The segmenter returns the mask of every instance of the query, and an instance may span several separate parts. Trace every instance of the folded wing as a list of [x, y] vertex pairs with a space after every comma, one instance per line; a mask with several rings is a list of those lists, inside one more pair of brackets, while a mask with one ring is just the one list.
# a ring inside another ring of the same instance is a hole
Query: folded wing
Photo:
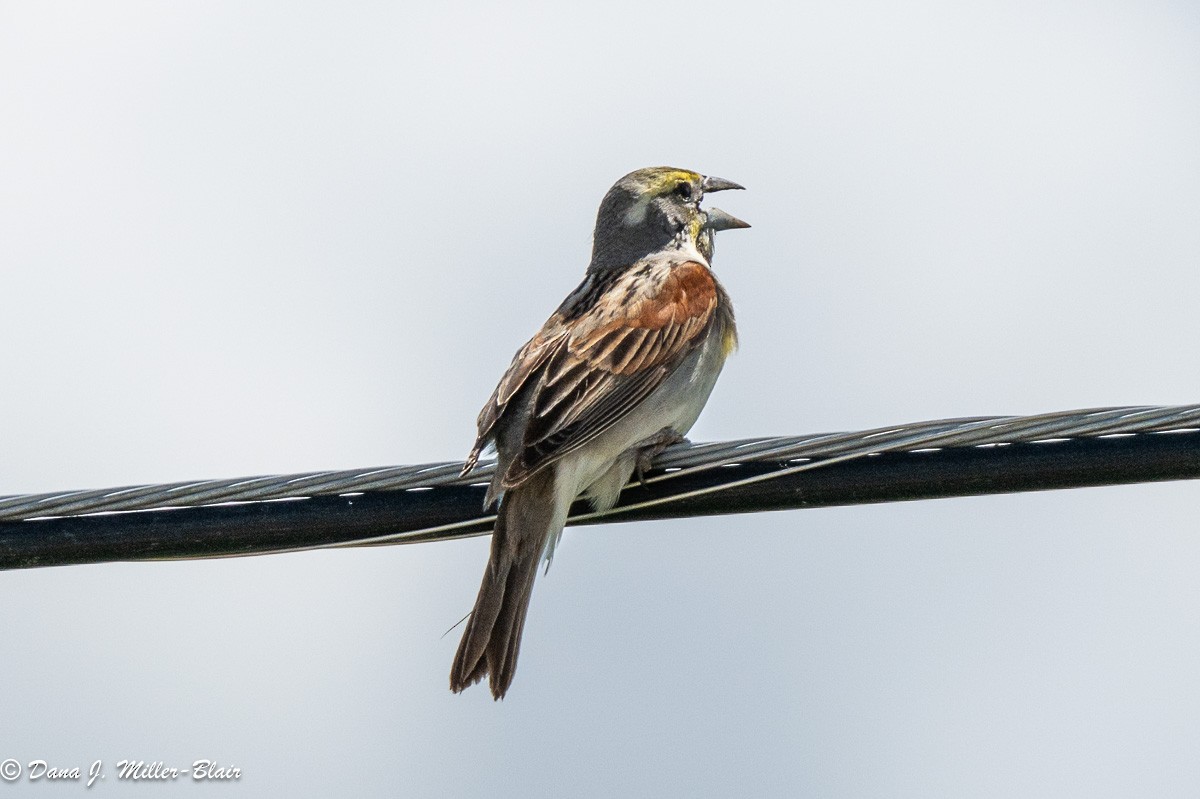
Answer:
[[[721, 293], [709, 269], [701, 263], [664, 261], [631, 269], [567, 327], [558, 313], [518, 354], [479, 417], [479, 440], [469, 462], [473, 464], [481, 447], [506, 415], [523, 420], [520, 451], [513, 454], [502, 480], [503, 488], [514, 488], [537, 471], [604, 433], [653, 392], [702, 342], [716, 315]], [[514, 414], [514, 399], [524, 413]]]

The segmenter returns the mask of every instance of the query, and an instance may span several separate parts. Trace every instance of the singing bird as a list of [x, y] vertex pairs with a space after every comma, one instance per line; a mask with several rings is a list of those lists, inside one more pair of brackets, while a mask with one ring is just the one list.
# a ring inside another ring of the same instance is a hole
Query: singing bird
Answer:
[[485, 497], [485, 509], [499, 503], [488, 565], [451, 669], [450, 688], [457, 693], [488, 675], [493, 698], [502, 699], [513, 681], [523, 628], [538, 564], [552, 557], [573, 502], [583, 494], [597, 511], [611, 508], [636, 468], [640, 471], [665, 447], [681, 441], [698, 417], [737, 338], [732, 304], [710, 268], [715, 231], [750, 226], [721, 210], [699, 207], [706, 193], [743, 187], [733, 182], [677, 168], [655, 167], [636, 170], [617, 181], [601, 201], [594, 233], [592, 257], [583, 280], [516, 356], [478, 417], [478, 437], [462, 472], [468, 474], [487, 445], [495, 445], [498, 465]]

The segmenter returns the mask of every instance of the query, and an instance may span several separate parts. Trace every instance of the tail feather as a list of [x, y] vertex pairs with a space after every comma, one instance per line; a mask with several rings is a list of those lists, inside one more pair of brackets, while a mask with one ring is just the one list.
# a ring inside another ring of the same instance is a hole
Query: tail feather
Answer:
[[[504, 603], [487, 648], [487, 658], [492, 676], [492, 687], [494, 695], [499, 689], [499, 696], [506, 692], [514, 674], [524, 625], [540, 558], [536, 555], [528, 561], [520, 564], [522, 572], [515, 575], [506, 586]], [[528, 574], [522, 571], [527, 568]]]
[[503, 698], [514, 677], [522, 631], [539, 562], [548, 539], [558, 534], [565, 520], [567, 502], [561, 502], [555, 494], [554, 469], [549, 469], [544, 473], [533, 476], [519, 487], [508, 490], [502, 500], [492, 538], [491, 552], [474, 608], [455, 657], [450, 676], [450, 689], [457, 693], [489, 676], [491, 692], [496, 699]]

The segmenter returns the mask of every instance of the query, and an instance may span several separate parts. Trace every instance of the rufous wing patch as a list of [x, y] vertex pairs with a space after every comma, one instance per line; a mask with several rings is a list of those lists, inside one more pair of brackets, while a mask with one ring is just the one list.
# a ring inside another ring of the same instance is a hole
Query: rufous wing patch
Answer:
[[[511, 369], [497, 399], [513, 396], [521, 385], [530, 387], [529, 421], [523, 432], [524, 450], [512, 460], [501, 481], [506, 488], [517, 485], [542, 467], [598, 436], [640, 404], [700, 343], [713, 322], [723, 295], [708, 268], [699, 262], [663, 262], [634, 268], [605, 291], [587, 313], [557, 330], [563, 337], [547, 336], [550, 352], [536, 355], [533, 344]], [[495, 403], [496, 415], [504, 413], [504, 404]]]

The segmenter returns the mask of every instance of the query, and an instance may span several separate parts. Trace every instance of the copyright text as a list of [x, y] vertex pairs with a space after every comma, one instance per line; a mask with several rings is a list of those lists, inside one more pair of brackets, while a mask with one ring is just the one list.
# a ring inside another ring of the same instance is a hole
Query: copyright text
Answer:
[[[112, 774], [117, 781], [160, 782], [188, 781], [193, 782], [231, 782], [241, 780], [242, 772], [239, 767], [221, 764], [215, 760], [197, 759], [187, 768], [169, 765], [162, 761], [151, 761], [123, 759], [112, 764]], [[107, 779], [105, 761], [95, 760], [85, 769], [77, 765], [54, 764], [41, 759], [36, 759], [23, 763], [13, 757], [0, 761], [0, 780], [12, 783], [20, 780], [30, 782], [79, 782], [90, 788], [98, 781]]]

